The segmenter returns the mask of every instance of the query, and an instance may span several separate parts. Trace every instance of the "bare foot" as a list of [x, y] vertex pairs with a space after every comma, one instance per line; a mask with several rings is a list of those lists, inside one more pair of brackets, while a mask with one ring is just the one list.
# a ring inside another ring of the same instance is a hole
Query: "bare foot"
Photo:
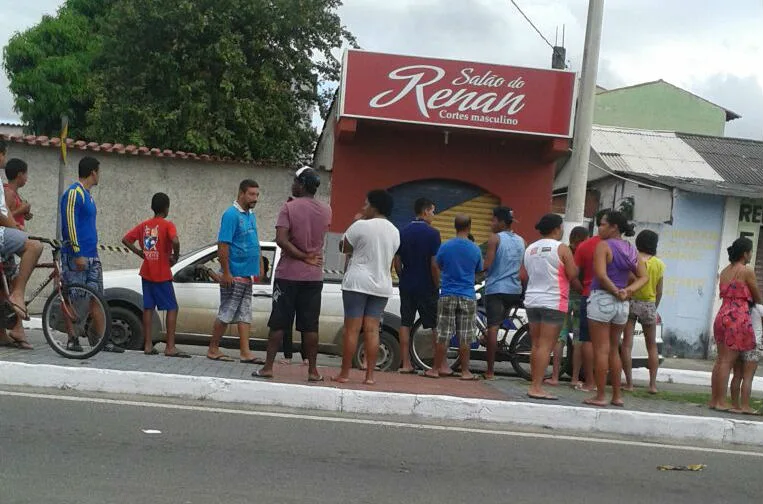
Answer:
[[424, 372], [423, 376], [429, 378], [438, 379], [440, 378], [440, 374], [431, 369]]
[[375, 381], [372, 379], [365, 379], [363, 382], [364, 385], [375, 385]]
[[614, 399], [609, 403], [612, 405], [618, 407], [624, 407], [624, 401], [621, 399]]
[[569, 385], [572, 388], [576, 389], [579, 387], [577, 386], [582, 386], [583, 383], [579, 381], [571, 381]]
[[594, 397], [595, 398], [590, 398], [583, 401], [583, 403], [588, 405], [600, 407], [605, 407], [609, 404], [603, 399], [598, 399]]
[[13, 294], [7, 299], [11, 304], [12, 308], [16, 313], [19, 318], [23, 320], [28, 320], [29, 318], [25, 302], [22, 295]]
[[657, 391], [656, 387], [651, 387], [650, 389], [649, 387], [648, 393], [654, 395], [658, 394], [658, 389]]
[[349, 377], [344, 376], [340, 375], [338, 375], [334, 377], [329, 378], [334, 382], [341, 383], [343, 383], [341, 384], [347, 383], [350, 381]]
[[544, 385], [554, 386], [558, 386], [559, 384], [558, 378], [557, 380], [551, 379], [545, 379], [543, 382]]
[[453, 370], [449, 369], [445, 370], [440, 370], [438, 374], [441, 377], [451, 377], [455, 375], [455, 373]]
[[635, 388], [633, 385], [626, 385], [622, 387], [622, 391], [633, 392]]
[[459, 380], [464, 381], [476, 381], [480, 379], [480, 377], [479, 376], [469, 372], [470, 373], [463, 373]]

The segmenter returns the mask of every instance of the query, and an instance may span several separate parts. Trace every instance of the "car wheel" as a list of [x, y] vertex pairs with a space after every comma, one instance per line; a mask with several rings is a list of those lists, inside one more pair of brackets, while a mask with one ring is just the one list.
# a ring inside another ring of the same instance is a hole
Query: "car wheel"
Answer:
[[139, 350], [143, 348], [142, 322], [139, 316], [131, 309], [120, 306], [113, 306], [109, 309], [112, 319], [112, 324], [111, 339], [112, 343], [123, 348], [133, 350]]
[[[383, 371], [394, 371], [400, 368], [401, 361], [401, 354], [399, 342], [394, 335], [385, 331], [380, 332], [379, 345], [376, 367]], [[359, 337], [359, 341], [353, 359], [353, 367], [360, 368], [360, 363], [365, 359], [365, 349], [362, 332]]]

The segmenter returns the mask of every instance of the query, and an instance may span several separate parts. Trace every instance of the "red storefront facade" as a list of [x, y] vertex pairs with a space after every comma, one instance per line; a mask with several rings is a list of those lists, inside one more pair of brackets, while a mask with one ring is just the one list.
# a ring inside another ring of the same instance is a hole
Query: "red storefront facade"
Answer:
[[419, 197], [427, 197], [435, 201], [444, 238], [449, 235], [453, 214], [462, 212], [472, 215], [478, 243], [487, 238], [491, 207], [499, 203], [513, 208], [517, 219], [516, 230], [529, 239], [535, 238], [534, 224], [541, 215], [551, 210], [552, 186], [556, 159], [567, 152], [571, 135], [575, 85], [575, 73], [373, 53], [352, 50], [345, 55], [341, 87], [316, 153], [316, 166], [332, 171], [331, 203], [334, 213], [333, 231], [343, 231], [352, 221], [369, 190], [383, 188], [393, 192], [396, 208], [392, 220], [400, 226], [413, 217], [412, 202]]

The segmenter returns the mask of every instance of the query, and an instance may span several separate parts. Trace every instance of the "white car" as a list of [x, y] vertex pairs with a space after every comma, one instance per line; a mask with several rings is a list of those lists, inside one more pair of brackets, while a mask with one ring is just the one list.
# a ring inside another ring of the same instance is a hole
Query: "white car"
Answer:
[[[183, 255], [172, 268], [175, 291], [179, 307], [176, 334], [176, 343], [207, 345], [219, 305], [219, 286], [205, 273], [206, 269], [219, 270], [216, 243]], [[112, 317], [112, 340], [116, 344], [129, 349], [141, 349], [143, 344], [142, 325], [142, 289], [138, 269], [104, 271], [104, 295], [108, 303]], [[341, 272], [327, 272], [323, 288], [319, 340], [319, 352], [337, 355], [341, 354], [344, 316], [341, 289]], [[272, 242], [261, 242], [261, 251], [265, 264], [265, 273], [253, 288], [253, 320], [251, 332], [252, 348], [265, 349], [268, 333], [267, 322], [271, 312], [273, 285], [272, 273], [280, 258], [281, 250]], [[386, 307], [381, 325], [379, 354], [377, 365], [384, 370], [397, 370], [401, 361], [398, 333], [400, 325], [400, 300], [396, 287]], [[645, 366], [648, 357], [639, 326], [634, 340], [633, 359], [634, 367]], [[155, 342], [163, 340], [165, 335], [164, 313], [154, 314], [152, 336]], [[232, 324], [222, 339], [222, 347], [238, 348], [237, 328]], [[354, 359], [357, 366], [363, 353], [363, 347], [360, 343]], [[476, 349], [474, 358], [482, 358], [484, 349]], [[300, 334], [293, 334], [295, 344], [299, 343]], [[658, 328], [658, 340], [661, 345], [660, 332]]]

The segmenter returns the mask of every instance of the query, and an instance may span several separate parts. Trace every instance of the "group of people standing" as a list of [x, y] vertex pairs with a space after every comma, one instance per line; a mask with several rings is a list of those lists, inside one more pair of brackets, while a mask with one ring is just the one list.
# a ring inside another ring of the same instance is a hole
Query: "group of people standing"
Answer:
[[[570, 332], [573, 336], [572, 387], [596, 393], [584, 402], [594, 406], [623, 405], [622, 389], [632, 390], [631, 351], [636, 320], [643, 326], [650, 375], [649, 392], [655, 394], [658, 363], [656, 333], [666, 265], [657, 257], [658, 235], [650, 230], [641, 231], [632, 244], [623, 238], [636, 235], [624, 214], [610, 209], [597, 213], [595, 237], [582, 227], [575, 227], [564, 245], [562, 217], [554, 214], [544, 215], [535, 226], [541, 238], [530, 244], [512, 230], [514, 211], [506, 207], [494, 208], [485, 258], [471, 236], [471, 217], [459, 214], [454, 221], [456, 236], [444, 243], [432, 223], [436, 211], [434, 202], [424, 197], [414, 203], [415, 219], [399, 231], [389, 220], [394, 202], [387, 190], [369, 191], [364, 205], [340, 242], [340, 251], [349, 256], [342, 284], [345, 317], [342, 368], [333, 380], [347, 383], [360, 332], [365, 337], [365, 384], [373, 384], [381, 317], [393, 290], [393, 269], [399, 278], [401, 325], [399, 335], [402, 357], [400, 373], [415, 373], [410, 358], [410, 333], [418, 314], [423, 328], [431, 331], [434, 353], [433, 366], [422, 375], [434, 379], [458, 374], [461, 380], [479, 379], [469, 369], [470, 346], [479, 337], [474, 323], [477, 308], [475, 284], [485, 279], [487, 380], [493, 379], [498, 330], [510, 310], [524, 302], [532, 340], [530, 399], [557, 400], [545, 387], [559, 385], [559, 361]], [[230, 323], [238, 326], [241, 362], [264, 365], [252, 375], [272, 379], [275, 356], [295, 323], [302, 336], [302, 355], [308, 368], [308, 381], [323, 381], [316, 364], [323, 279], [323, 250], [331, 219], [331, 207], [315, 198], [321, 179], [316, 171], [306, 166], [295, 173], [290, 196], [282, 206], [276, 222], [276, 242], [283, 253], [274, 273], [274, 288], [266, 360], [256, 358], [250, 349], [252, 285], [264, 271], [254, 210], [259, 197], [259, 186], [254, 180], [242, 180], [236, 200], [222, 215], [218, 238], [219, 271], [207, 272], [220, 286], [220, 305], [207, 355], [211, 360], [232, 360], [219, 350], [221, 338]], [[763, 305], [754, 270], [748, 267], [754, 246], [748, 238], [738, 238], [728, 249], [730, 264], [720, 273], [720, 293], [723, 303], [713, 325], [718, 354], [713, 371], [711, 408], [751, 414], [750, 392], [759, 357], [757, 346], [763, 332]], [[180, 254], [178, 231], [169, 219], [169, 196], [157, 192], [150, 201], [154, 216], [125, 233], [123, 243], [144, 260], [140, 272], [143, 286], [145, 354], [156, 354], [150, 330], [154, 309], [168, 311], [166, 356], [188, 358], [174, 343], [178, 307], [173, 288], [171, 268]], [[41, 252], [41, 245], [24, 234], [25, 222], [33, 217], [30, 205], [18, 194], [28, 178], [28, 166], [20, 159], [5, 160], [6, 145], [0, 141], [0, 167], [4, 167], [8, 180], [0, 197], [0, 247], [5, 275], [12, 279], [10, 302], [19, 315], [19, 325], [7, 333], [0, 328], [0, 343], [29, 350], [20, 321], [28, 317], [22, 294]], [[78, 163], [79, 179], [66, 190], [60, 202], [64, 246], [62, 260], [64, 282], [85, 284], [98, 292], [103, 292], [102, 268], [98, 255], [97, 210], [90, 190], [100, 182], [100, 162], [86, 156]], [[460, 345], [460, 373], [448, 366], [445, 352], [454, 334]], [[731, 371], [731, 406], [725, 402]], [[553, 377], [544, 379], [553, 354]], [[605, 388], [609, 379], [613, 388], [608, 402]], [[106, 350], [123, 351], [109, 342]], [[620, 384], [623, 370], [627, 383]]]
[[[484, 261], [480, 249], [469, 239], [472, 219], [462, 214], [455, 218], [456, 237], [441, 245], [439, 232], [430, 226], [436, 209], [432, 201], [422, 197], [415, 204], [416, 219], [402, 229], [394, 266], [400, 280], [402, 373], [414, 372], [409, 358], [410, 330], [418, 312], [423, 328], [432, 330], [434, 350], [433, 366], [423, 374], [427, 378], [439, 378], [454, 374], [445, 359], [448, 343], [455, 334], [460, 344], [461, 380], [476, 379], [469, 369], [470, 344], [478, 337], [475, 324], [476, 300], [475, 284], [485, 277], [485, 306], [488, 330], [485, 340], [487, 368], [484, 379], [493, 380], [498, 329], [510, 310], [524, 302], [530, 327], [532, 345], [530, 398], [544, 400], [558, 399], [544, 389], [544, 385], [558, 385], [559, 357], [570, 333], [574, 339], [574, 366], [572, 386], [579, 390], [596, 391], [596, 396], [585, 401], [591, 405], [604, 406], [607, 377], [611, 377], [613, 392], [610, 404], [622, 406], [621, 382], [622, 362], [626, 360], [626, 387], [632, 388], [629, 363], [634, 323], [639, 319], [645, 331], [651, 376], [650, 391], [655, 392], [658, 361], [656, 341], [657, 308], [660, 302], [665, 265], [656, 256], [658, 236], [649, 230], [641, 231], [635, 246], [622, 238], [634, 235], [633, 228], [622, 213], [609, 210], [597, 214], [597, 235], [589, 239], [587, 229], [580, 227], [572, 229], [569, 246], [562, 243], [563, 221], [559, 215], [545, 214], [536, 225], [541, 238], [530, 245], [511, 229], [514, 219], [511, 208], [498, 207], [493, 210], [491, 226], [493, 232], [488, 241]], [[552, 353], [555, 357], [554, 374], [550, 380], [544, 380]], [[585, 381], [578, 380], [582, 366]]]

